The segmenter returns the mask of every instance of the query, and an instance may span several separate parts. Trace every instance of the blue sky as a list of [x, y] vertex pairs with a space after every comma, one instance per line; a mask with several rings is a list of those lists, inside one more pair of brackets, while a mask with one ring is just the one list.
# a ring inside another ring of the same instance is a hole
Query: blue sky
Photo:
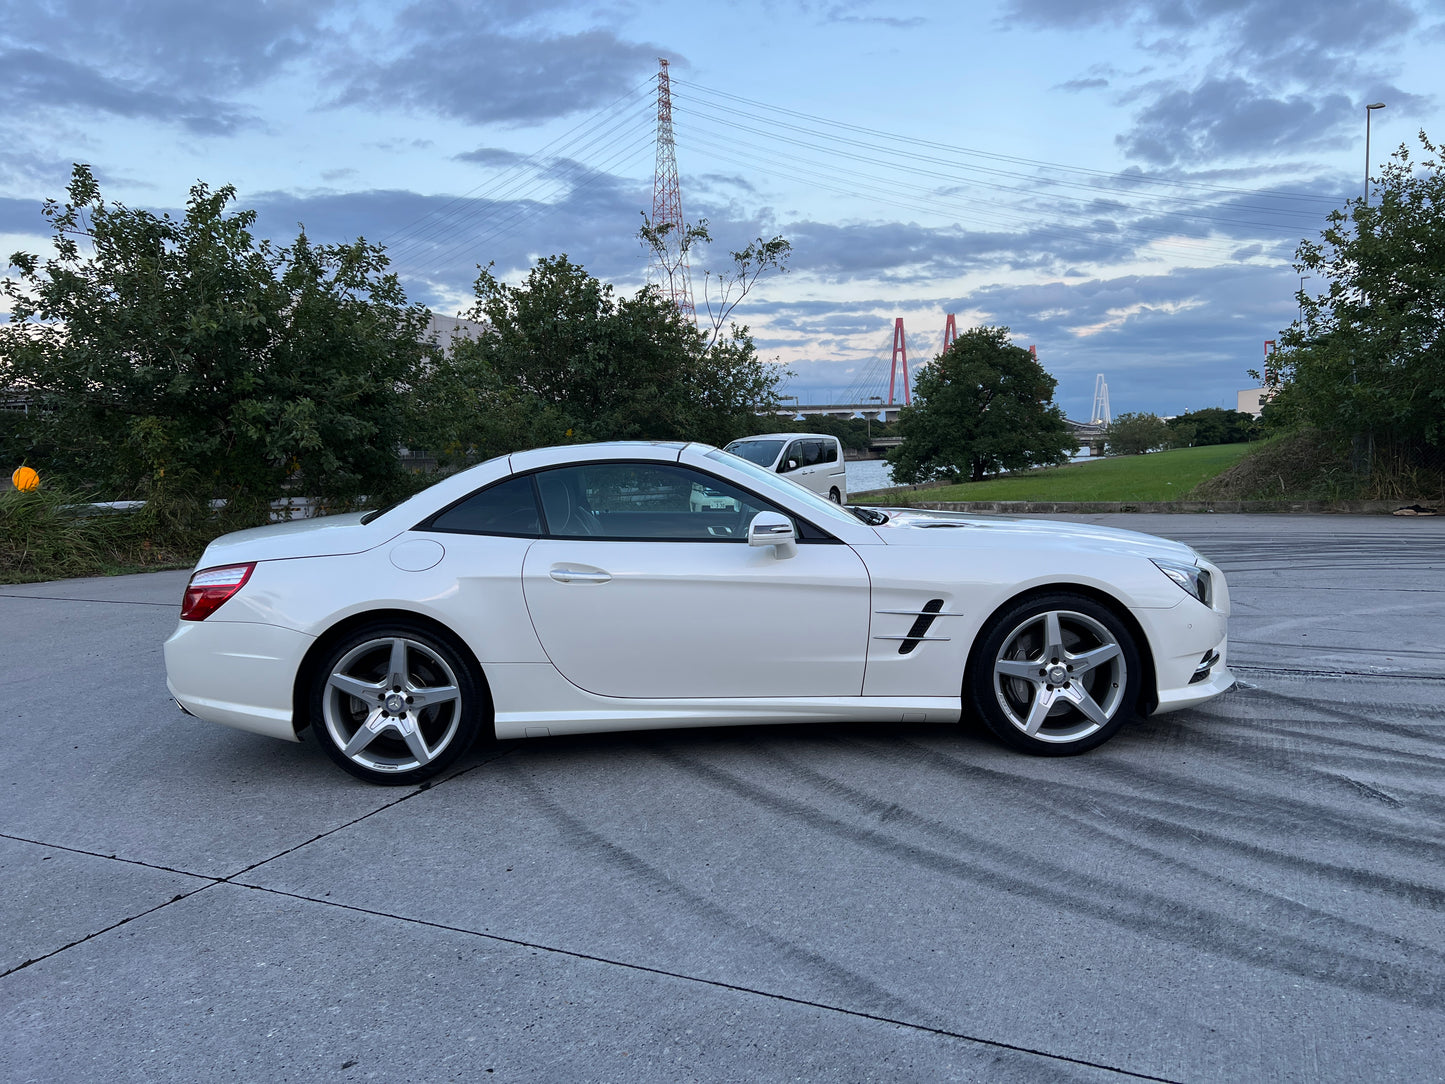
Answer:
[[259, 209], [258, 234], [286, 243], [302, 223], [315, 240], [365, 238], [386, 242], [411, 297], [450, 315], [466, 306], [478, 263], [516, 281], [537, 256], [563, 252], [627, 292], [647, 274], [635, 231], [652, 198], [657, 58], [669, 58], [684, 213], [710, 221], [716, 252], [693, 262], [696, 274], [754, 236], [782, 234], [795, 245], [789, 274], [763, 281], [737, 311], [765, 354], [795, 372], [786, 390], [806, 402], [886, 389], [894, 317], [903, 316], [915, 366], [939, 349], [944, 322], [1006, 324], [1059, 381], [1058, 400], [1072, 417], [1088, 416], [1096, 372], [1107, 376], [1113, 409], [1170, 412], [1233, 404], [1264, 347], [1296, 312], [1294, 246], [1363, 186], [1366, 102], [1388, 103], [1371, 121], [1374, 163], [1421, 129], [1445, 137], [1445, 3], [1440, 0], [1142, 0], [1002, 0], [980, 3], [741, 1], [724, 6], [547, 0], [376, 4], [242, 0], [219, 6], [169, 0], [0, 0], [0, 252], [43, 248], [39, 202], [62, 194], [72, 161], [91, 163], [109, 200], [175, 210], [195, 181], [237, 185], [240, 205]]

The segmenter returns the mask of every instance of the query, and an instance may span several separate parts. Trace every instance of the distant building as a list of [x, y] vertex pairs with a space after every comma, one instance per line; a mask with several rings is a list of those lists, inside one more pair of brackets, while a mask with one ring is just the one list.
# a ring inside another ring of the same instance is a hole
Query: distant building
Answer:
[[1250, 389], [1240, 390], [1237, 394], [1237, 411], [1257, 418], [1261, 415], [1263, 406], [1271, 398], [1272, 392], [1268, 387], [1261, 387]]
[[453, 341], [458, 338], [476, 339], [487, 328], [485, 324], [457, 317], [450, 317], [432, 313], [422, 337], [437, 343], [447, 354], [451, 353]]

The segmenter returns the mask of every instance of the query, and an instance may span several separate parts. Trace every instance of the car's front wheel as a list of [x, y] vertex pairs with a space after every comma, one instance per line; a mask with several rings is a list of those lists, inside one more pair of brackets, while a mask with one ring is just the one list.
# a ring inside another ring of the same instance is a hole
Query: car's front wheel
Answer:
[[830, 501], [836, 504], [842, 504], [842, 497], [838, 487], [832, 487], [828, 495]]
[[1062, 593], [1022, 601], [1001, 613], [978, 640], [971, 658], [968, 683], [974, 708], [990, 729], [1009, 746], [1037, 755], [1067, 755], [1086, 751], [1107, 741], [1135, 712], [1142, 674], [1139, 654], [1132, 635], [1116, 614], [1096, 601], [1080, 595]]
[[392, 785], [413, 784], [435, 776], [457, 760], [473, 744], [485, 714], [477, 679], [463, 652], [448, 639], [417, 623], [383, 622], [356, 629], [328, 653], [313, 681], [310, 704], [313, 728], [327, 754], [345, 770], [368, 782]]

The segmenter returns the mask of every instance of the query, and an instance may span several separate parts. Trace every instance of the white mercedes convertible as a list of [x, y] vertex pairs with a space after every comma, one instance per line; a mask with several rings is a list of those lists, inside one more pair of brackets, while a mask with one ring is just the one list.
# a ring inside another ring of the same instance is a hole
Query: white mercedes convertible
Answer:
[[411, 785], [447, 769], [483, 734], [508, 739], [613, 730], [807, 721], [951, 723], [975, 716], [1014, 749], [1045, 755], [1080, 753], [1104, 742], [1133, 716], [1188, 708], [1226, 691], [1234, 682], [1226, 663], [1227, 588], [1221, 571], [1184, 544], [1113, 529], [994, 516], [839, 506], [737, 456], [696, 443], [611, 443], [530, 450], [484, 462], [385, 510], [284, 523], [223, 536], [208, 546], [185, 592], [179, 624], [164, 646], [169, 690], [182, 709], [200, 718], [294, 741], [309, 729], [340, 767], [369, 782]]

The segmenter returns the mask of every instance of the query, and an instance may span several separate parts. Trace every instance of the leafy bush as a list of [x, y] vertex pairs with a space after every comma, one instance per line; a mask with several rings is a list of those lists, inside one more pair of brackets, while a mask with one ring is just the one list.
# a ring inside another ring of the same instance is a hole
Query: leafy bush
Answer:
[[23, 389], [34, 406], [15, 434], [8, 423], [0, 438], [39, 470], [80, 490], [104, 490], [109, 498], [161, 498], [184, 491], [203, 503], [224, 499], [234, 519], [254, 521], [268, 501], [289, 492], [341, 503], [401, 484], [398, 449], [406, 433], [409, 400], [400, 390], [436, 351], [423, 337], [428, 312], [408, 304], [380, 249], [366, 242], [313, 246], [302, 233], [288, 248], [253, 238], [254, 211], [227, 212], [235, 189], [193, 186], [185, 214], [178, 219], [104, 201], [89, 168], [77, 165], [64, 204], [49, 200], [44, 207], [55, 255], [48, 259], [21, 252], [10, 258], [19, 275], [0, 284], [12, 312], [0, 329], [0, 387]]

